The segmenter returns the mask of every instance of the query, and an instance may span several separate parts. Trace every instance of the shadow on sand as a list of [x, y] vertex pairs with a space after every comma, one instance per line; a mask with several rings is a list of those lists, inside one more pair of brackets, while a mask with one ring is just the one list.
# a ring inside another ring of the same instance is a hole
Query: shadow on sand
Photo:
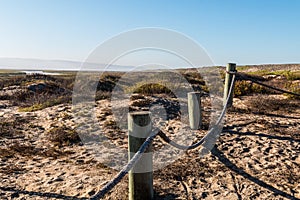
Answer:
[[239, 168], [227, 158], [224, 155], [215, 145], [214, 147], [211, 151], [212, 154], [217, 157], [220, 162], [221, 162], [228, 168], [234, 172], [240, 175], [256, 184], [273, 192], [277, 195], [293, 200], [300, 200], [300, 199], [293, 196], [270, 185], [249, 174], [242, 169]]
[[227, 133], [234, 134], [241, 136], [250, 136], [265, 137], [269, 139], [273, 139], [285, 141], [298, 142], [300, 142], [300, 139], [295, 139], [291, 137], [283, 136], [270, 135], [262, 133], [248, 132], [242, 132], [230, 130], [225, 129], [224, 128], [223, 133]]
[[21, 190], [11, 187], [0, 187], [0, 190], [8, 192], [12, 192], [11, 199], [19, 197], [20, 194], [28, 195], [29, 196], [33, 196], [46, 197], [56, 199], [73, 200], [87, 200], [90, 198], [81, 198], [69, 196], [61, 195], [62, 194], [51, 193], [35, 192], [31, 191]]

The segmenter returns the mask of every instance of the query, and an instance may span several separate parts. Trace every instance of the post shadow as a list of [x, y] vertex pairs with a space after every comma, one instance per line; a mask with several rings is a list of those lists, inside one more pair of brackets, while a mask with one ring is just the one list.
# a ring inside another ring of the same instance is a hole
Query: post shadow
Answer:
[[223, 132], [223, 133], [227, 133], [234, 134], [241, 136], [250, 136], [265, 137], [269, 139], [273, 139], [285, 141], [284, 140], [288, 141], [299, 142], [300, 142], [300, 139], [295, 139], [291, 137], [283, 136], [267, 135], [269, 134], [262, 133], [248, 132], [250, 131], [244, 132], [243, 132], [231, 130], [224, 129]]
[[17, 197], [18, 194], [22, 194], [32, 196], [46, 197], [55, 199], [72, 200], [87, 200], [90, 198], [79, 197], [75, 197], [63, 195], [55, 193], [38, 192], [23, 190], [18, 189], [11, 187], [0, 187], [0, 190], [8, 192], [12, 192], [14, 193], [11, 195], [15, 195]]
[[242, 169], [238, 167], [227, 158], [224, 155], [217, 147], [216, 144], [211, 151], [211, 153], [216, 157], [217, 157], [220, 162], [221, 162], [228, 168], [234, 172], [240, 175], [256, 184], [271, 191], [275, 194], [293, 200], [300, 200], [300, 199], [295, 197], [268, 184], [249, 174]]

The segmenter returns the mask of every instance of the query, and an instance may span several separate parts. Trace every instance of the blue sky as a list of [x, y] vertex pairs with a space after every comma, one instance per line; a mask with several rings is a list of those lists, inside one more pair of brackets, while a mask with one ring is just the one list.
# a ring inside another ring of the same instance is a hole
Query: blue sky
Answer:
[[0, 0], [0, 57], [19, 58], [27, 58], [83, 61], [99, 44], [115, 35], [128, 30], [143, 27], [158, 27], [170, 29], [183, 33], [192, 38], [205, 48], [216, 65], [224, 65], [228, 62], [235, 62], [239, 64], [284, 63], [300, 63], [300, 1], [294, 0], [184, 0], [96, 0]]

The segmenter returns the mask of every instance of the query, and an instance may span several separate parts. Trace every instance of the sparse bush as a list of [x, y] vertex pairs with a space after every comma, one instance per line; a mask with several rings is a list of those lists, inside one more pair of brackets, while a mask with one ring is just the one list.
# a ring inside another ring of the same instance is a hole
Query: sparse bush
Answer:
[[81, 142], [81, 140], [77, 132], [76, 131], [65, 126], [61, 126], [59, 127], [55, 127], [48, 131], [48, 134], [47, 132], [50, 141], [59, 146], [76, 144]]
[[252, 81], [240, 80], [242, 81], [237, 81], [235, 82], [234, 95], [236, 96], [240, 96], [254, 94], [272, 94], [275, 92], [265, 87], [251, 82]]
[[[34, 74], [32, 75], [28, 75], [14, 76], [8, 77], [1, 79], [0, 85], [7, 86], [19, 85], [23, 87], [23, 90], [12, 93], [11, 95], [5, 94], [0, 97], [0, 99], [10, 100], [14, 106], [21, 106], [20, 111], [34, 111], [46, 108], [47, 107], [64, 103], [70, 103], [71, 101], [72, 92], [71, 92], [75, 78], [75, 75], [53, 76], [44, 75], [38, 74]], [[27, 86], [36, 84], [40, 84], [44, 86], [41, 90], [31, 91], [26, 88]]]
[[276, 75], [286, 78], [286, 79], [291, 81], [296, 80], [300, 80], [300, 71], [283, 70], [272, 71], [264, 69], [265, 70], [261, 70], [247, 73], [249, 74], [257, 76], [275, 75]]
[[186, 79], [190, 84], [205, 85], [205, 80], [204, 82], [203, 78], [199, 72], [195, 71], [196, 72], [188, 72], [183, 74]]
[[[299, 94], [300, 94], [300, 82], [298, 81], [294, 82], [291, 82], [287, 83], [285, 87], [286, 87], [286, 89], [294, 93]], [[289, 94], [283, 94], [285, 95], [290, 99], [300, 99], [300, 97], [295, 95]]]
[[171, 93], [171, 90], [165, 86], [161, 84], [157, 84], [156, 83], [152, 84], [145, 84], [139, 87], [134, 90], [134, 93], [150, 94], [154, 94]]
[[296, 80], [300, 80], [300, 71], [295, 72], [287, 71], [286, 70], [285, 78], [286, 76], [287, 80], [293, 81]]
[[97, 90], [95, 99], [96, 101], [106, 99], [110, 99], [111, 96], [111, 92], [105, 91], [98, 91]]
[[154, 83], [148, 83], [140, 82], [133, 86], [129, 87], [128, 87], [124, 90], [127, 92], [137, 93], [146, 95], [161, 94], [173, 94], [171, 90], [166, 86], [162, 84]]
[[206, 85], [202, 85], [201, 87], [201, 91], [208, 93], [209, 93], [209, 87]]
[[51, 99], [47, 101], [47, 100], [40, 103], [36, 103], [32, 105], [27, 107], [23, 107], [19, 108], [19, 111], [22, 112], [32, 112], [44, 109], [48, 107], [50, 107], [64, 103], [71, 103], [72, 97], [70, 96], [60, 96], [56, 98], [54, 98], [52, 97]]
[[250, 83], [248, 82], [250, 81], [241, 80], [243, 81], [236, 81], [235, 83], [234, 94], [235, 96], [239, 96], [246, 95], [251, 93], [251, 88], [252, 84]]

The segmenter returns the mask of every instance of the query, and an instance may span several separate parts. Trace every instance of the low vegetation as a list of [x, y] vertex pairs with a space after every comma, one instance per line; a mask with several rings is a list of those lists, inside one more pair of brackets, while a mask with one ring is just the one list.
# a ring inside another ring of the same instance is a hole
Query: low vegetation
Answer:
[[289, 100], [290, 99], [280, 99], [268, 96], [260, 96], [260, 98], [254, 98], [247, 102], [248, 108], [251, 109], [252, 112], [254, 112], [262, 114], [267, 114], [270, 112], [276, 112], [280, 111], [287, 112], [292, 112], [298, 104], [297, 103], [297, 102]]
[[258, 70], [260, 71], [250, 72], [249, 73], [249, 74], [254, 75], [260, 76], [264, 76], [273, 75], [282, 77], [290, 81], [296, 80], [300, 80], [300, 71], [283, 70], [274, 71], [264, 70]]
[[40, 103], [34, 103], [33, 105], [26, 107], [20, 107], [19, 110], [21, 112], [32, 112], [40, 110], [53, 106], [65, 103], [71, 103], [72, 97], [70, 96], [59, 96], [56, 98], [52, 96], [53, 97], [49, 100], [43, 101]]
[[260, 85], [255, 84], [250, 81], [243, 80], [239, 80], [235, 82], [235, 84], [234, 93], [235, 97], [247, 95], [256, 94], [274, 94], [274, 91], [271, 90], [267, 88]]
[[54, 143], [55, 145], [60, 146], [76, 144], [81, 142], [81, 140], [78, 134], [75, 130], [65, 126], [58, 126], [60, 127], [55, 127], [49, 130], [47, 134], [50, 141]]
[[156, 83], [150, 83], [144, 82], [140, 82], [135, 85], [130, 87], [128, 87], [126, 88], [126, 92], [131, 93], [137, 93], [146, 95], [161, 94], [171, 94], [172, 92], [172, 91], [166, 84], [160, 83], [162, 84]]
[[[75, 78], [75, 74], [69, 74], [58, 76], [41, 75], [37, 74], [31, 75], [24, 75], [18, 74], [14, 76], [0, 76], [0, 88], [15, 87], [23, 88], [19, 89], [12, 94], [8, 93], [0, 93], [0, 100], [9, 100], [13, 105], [18, 106], [20, 111], [27, 112], [31, 112], [64, 103], [71, 103], [72, 99], [72, 94]], [[138, 93], [143, 95], [166, 94], [171, 97], [175, 97], [174, 91], [177, 91], [186, 86], [182, 83], [186, 81], [190, 83], [195, 91], [200, 91], [209, 92], [210, 88], [205, 83], [200, 73], [195, 69], [182, 70], [177, 70], [182, 76], [171, 75], [170, 73], [160, 73], [161, 75], [152, 74], [153, 81], [150, 83], [142, 79], [133, 86], [127, 78], [121, 77], [125, 74], [122, 72], [105, 72], [100, 76], [95, 95], [95, 100], [109, 99], [114, 88], [117, 84], [127, 93]], [[257, 80], [266, 82], [268, 84], [297, 93], [299, 93], [299, 87], [300, 71], [284, 70], [271, 70], [262, 68], [256, 71], [245, 72]], [[236, 80], [234, 93], [236, 97], [245, 95], [262, 94], [276, 94], [276, 92], [262, 86], [243, 80]], [[32, 91], [28, 89], [29, 85], [40, 84], [46, 85], [44, 89], [40, 91]], [[247, 71], [252, 66], [238, 66], [237, 71]], [[221, 78], [225, 79], [225, 73], [224, 68], [220, 71]], [[292, 95], [285, 95], [289, 98], [293, 99], [299, 97]], [[142, 75], [138, 73], [132, 77]], [[221, 93], [223, 88], [219, 88]], [[149, 80], [149, 74], [146, 74], [148, 78]], [[171, 82], [166, 80], [172, 79]]]
[[22, 129], [24, 124], [28, 123], [29, 120], [25, 118], [13, 118], [9, 120], [1, 120], [0, 123], [0, 138], [4, 138], [6, 137], [10, 138], [15, 137], [22, 134]]
[[[300, 82], [298, 81], [296, 82], [290, 82], [286, 83], [286, 86], [285, 87], [290, 91], [297, 94], [300, 94]], [[299, 99], [300, 101], [300, 97], [295, 95], [289, 94], [283, 94], [286, 96], [291, 99]]]

